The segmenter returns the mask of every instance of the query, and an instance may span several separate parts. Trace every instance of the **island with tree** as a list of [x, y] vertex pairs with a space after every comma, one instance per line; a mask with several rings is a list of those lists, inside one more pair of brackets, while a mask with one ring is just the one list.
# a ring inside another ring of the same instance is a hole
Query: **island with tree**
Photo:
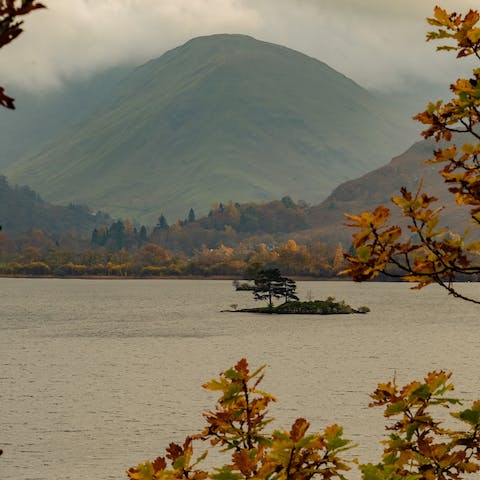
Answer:
[[[267, 306], [251, 308], [236, 309], [237, 305], [232, 305], [235, 312], [261, 313], [274, 314], [339, 314], [366, 313], [370, 311], [368, 307], [363, 306], [355, 309], [350, 306], [343, 301], [336, 301], [334, 297], [329, 296], [324, 300], [313, 300], [301, 301], [296, 293], [297, 286], [295, 281], [282, 275], [279, 269], [274, 268], [272, 269], [263, 269], [256, 272], [253, 278], [253, 283], [244, 283], [234, 282], [237, 291], [243, 291], [247, 290], [252, 291], [255, 301], [267, 301]], [[284, 302], [274, 306], [274, 299], [280, 299]]]

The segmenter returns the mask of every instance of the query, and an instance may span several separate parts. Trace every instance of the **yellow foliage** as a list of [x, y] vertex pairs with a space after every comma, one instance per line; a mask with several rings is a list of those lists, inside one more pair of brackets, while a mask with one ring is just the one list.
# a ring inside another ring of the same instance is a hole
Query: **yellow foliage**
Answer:
[[[408, 232], [389, 224], [389, 210], [381, 205], [372, 212], [365, 212], [359, 215], [346, 215], [350, 225], [358, 231], [353, 235], [356, 251], [355, 255], [345, 255], [349, 265], [344, 271], [357, 281], [370, 280], [380, 273], [417, 283], [416, 289], [435, 282], [456, 296], [476, 303], [480, 301], [460, 294], [452, 284], [457, 276], [479, 276], [480, 264], [474, 262], [480, 251], [478, 242], [465, 243], [469, 230], [459, 235], [439, 227], [442, 208], [431, 208], [437, 199], [422, 192], [423, 183], [414, 195], [405, 189], [401, 189], [401, 195], [391, 200], [400, 209], [403, 216], [409, 220]], [[470, 79], [460, 78], [450, 86], [454, 97], [449, 101], [430, 102], [424, 111], [414, 117], [427, 128], [421, 134], [426, 137], [447, 143], [434, 152], [434, 157], [428, 161], [444, 165], [440, 173], [459, 205], [471, 207], [470, 216], [474, 227], [480, 227], [480, 149], [478, 127], [480, 120], [480, 68], [474, 68]], [[428, 19], [429, 24], [437, 29], [427, 34], [427, 40], [446, 42], [437, 49], [457, 52], [457, 57], [474, 56], [480, 61], [480, 30], [478, 26], [480, 14], [473, 9], [463, 15], [436, 7], [432, 18]], [[457, 135], [455, 140], [465, 137], [466, 141], [458, 147], [452, 143], [453, 134]]]
[[[267, 409], [275, 397], [260, 389], [264, 366], [251, 373], [247, 360], [241, 359], [237, 364], [220, 374], [219, 378], [207, 382], [203, 388], [220, 393], [215, 409], [203, 414], [207, 424], [201, 433], [187, 436], [182, 445], [171, 443], [166, 450], [166, 455], [130, 468], [126, 473], [131, 480], [310, 480], [314, 478], [346, 480], [345, 474], [357, 461], [348, 461], [342, 454], [353, 446], [343, 435], [343, 427], [335, 424], [326, 427], [322, 433], [309, 433], [310, 423], [304, 418], [296, 419], [289, 430], [278, 429], [269, 434], [264, 429], [271, 422]], [[395, 423], [388, 423], [387, 428], [391, 433], [388, 439], [382, 441], [384, 449], [380, 462], [357, 465], [364, 480], [399, 480], [403, 479], [428, 480], [459, 480], [470, 474], [480, 471], [480, 440], [478, 433], [480, 426], [480, 400], [475, 401], [470, 407], [453, 413], [452, 416], [463, 423], [465, 429], [453, 430], [446, 428], [436, 416], [438, 410], [454, 405], [460, 405], [459, 400], [450, 396], [453, 386], [450, 373], [435, 370], [421, 380], [398, 387], [396, 381], [380, 384], [372, 394], [371, 407], [384, 407], [384, 417], [395, 418]], [[226, 456], [226, 463], [207, 469], [199, 467], [209, 450], [195, 458], [193, 445], [199, 441], [209, 441], [211, 447], [220, 449], [216, 459]]]

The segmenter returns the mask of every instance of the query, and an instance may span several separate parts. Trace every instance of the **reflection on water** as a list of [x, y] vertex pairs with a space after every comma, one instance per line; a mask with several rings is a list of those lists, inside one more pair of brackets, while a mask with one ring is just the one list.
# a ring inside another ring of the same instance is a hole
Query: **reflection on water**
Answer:
[[[479, 307], [455, 300], [436, 287], [413, 293], [403, 284], [354, 284], [347, 282], [300, 282], [300, 296], [322, 298], [331, 295], [356, 307], [366, 305], [372, 309], [368, 315], [324, 316], [275, 316], [220, 312], [234, 304], [249, 306], [254, 303], [249, 292], [234, 292], [230, 281], [145, 280], [128, 281], [0, 279], [1, 312], [0, 317], [0, 400], [1, 404], [0, 445], [5, 454], [0, 460], [1, 478], [49, 480], [56, 478], [82, 480], [89, 478], [122, 479], [127, 467], [162, 453], [169, 441], [179, 441], [202, 427], [201, 412], [213, 405], [215, 397], [199, 386], [244, 356], [254, 365], [268, 364], [265, 388], [277, 396], [278, 402], [270, 408], [276, 426], [288, 427], [297, 416], [306, 416], [316, 431], [335, 421], [345, 426], [346, 436], [361, 444], [355, 451], [362, 461], [375, 461], [379, 450], [376, 442], [383, 433], [383, 413], [368, 408], [368, 395], [379, 381], [389, 381], [395, 372], [400, 383], [437, 368], [453, 370], [458, 395], [468, 399], [480, 397], [480, 382], [477, 357], [480, 340], [478, 325]], [[472, 293], [480, 288], [475, 283], [464, 286]]]

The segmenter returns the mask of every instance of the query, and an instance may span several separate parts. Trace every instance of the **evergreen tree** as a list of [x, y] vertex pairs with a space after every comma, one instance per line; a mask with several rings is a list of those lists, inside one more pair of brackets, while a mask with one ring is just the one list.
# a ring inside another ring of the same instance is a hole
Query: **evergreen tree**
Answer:
[[99, 245], [99, 233], [97, 229], [98, 228], [95, 228], [92, 233], [91, 238], [91, 242], [89, 242], [93, 245]]
[[166, 229], [170, 227], [166, 218], [162, 213], [158, 220], [158, 222], [157, 227], [161, 229]]
[[139, 241], [142, 243], [146, 242], [148, 240], [147, 237], [147, 230], [145, 226], [143, 224], [140, 229], [139, 236]]
[[195, 213], [193, 209], [194, 208], [191, 208], [188, 214], [188, 222], [191, 223], [195, 221], [196, 219]]
[[296, 294], [296, 282], [289, 278], [282, 276], [278, 268], [274, 269], [263, 269], [257, 271], [254, 277], [253, 295], [255, 300], [267, 300], [269, 308], [273, 308], [273, 298], [284, 298], [286, 302], [293, 300], [300, 300]]
[[109, 241], [113, 244], [112, 246], [117, 249], [121, 249], [124, 245], [125, 239], [125, 228], [124, 224], [120, 219], [112, 224], [108, 232], [108, 237]]
[[296, 282], [290, 278], [282, 277], [283, 279], [283, 283], [282, 287], [283, 291], [283, 295], [285, 299], [285, 302], [289, 302], [291, 300], [299, 300], [299, 298], [296, 294]]
[[295, 208], [296, 206], [295, 202], [293, 201], [291, 197], [287, 195], [281, 198], [281, 203], [287, 208]]
[[283, 285], [283, 279], [279, 270], [277, 269], [266, 269], [258, 271], [258, 272], [254, 279], [253, 295], [255, 300], [267, 300], [269, 308], [273, 308], [273, 299], [282, 297], [284, 292], [282, 287]]

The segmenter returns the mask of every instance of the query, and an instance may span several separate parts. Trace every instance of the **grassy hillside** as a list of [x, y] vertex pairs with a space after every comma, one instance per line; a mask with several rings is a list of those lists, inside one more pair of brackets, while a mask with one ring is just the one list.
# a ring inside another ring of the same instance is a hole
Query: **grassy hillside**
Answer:
[[28, 91], [20, 88], [8, 87], [10, 94], [15, 97], [16, 105], [16, 110], [12, 111], [4, 109], [0, 110], [0, 143], [2, 147], [0, 151], [0, 171], [4, 171], [7, 166], [14, 164], [21, 158], [37, 153], [40, 148], [48, 144], [67, 130], [82, 121], [94, 112], [116, 84], [132, 69], [127, 67], [117, 67], [94, 75], [89, 78], [81, 78], [67, 81], [60, 87], [47, 91]]
[[408, 127], [389, 113], [376, 98], [349, 79], [320, 62], [297, 52], [241, 35], [216, 35], [195, 39], [138, 68], [112, 92], [110, 100], [101, 104], [93, 116], [66, 131], [61, 137], [38, 154], [9, 167], [7, 171], [15, 181], [29, 184], [49, 200], [57, 202], [80, 202], [123, 216], [136, 217], [151, 224], [161, 211], [171, 216], [183, 216], [191, 206], [198, 212], [206, 212], [214, 201], [256, 201], [277, 198], [287, 195], [316, 203], [327, 196], [336, 184], [380, 166], [409, 143]]

